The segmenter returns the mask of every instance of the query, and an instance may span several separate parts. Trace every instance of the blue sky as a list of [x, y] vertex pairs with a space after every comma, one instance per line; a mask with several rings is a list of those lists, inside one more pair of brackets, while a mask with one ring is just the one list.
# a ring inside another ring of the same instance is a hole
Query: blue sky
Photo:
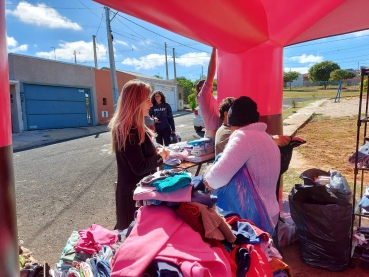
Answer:
[[[97, 44], [98, 68], [109, 66], [109, 61], [104, 7], [90, 0], [74, 0], [62, 1], [54, 0], [36, 1], [32, 0], [22, 1], [6, 0], [6, 16], [8, 52], [37, 57], [73, 63], [75, 50], [77, 63], [89, 66], [94, 66], [92, 36], [96, 34]], [[189, 79], [194, 80], [198, 79], [202, 73], [206, 74], [211, 47], [175, 34], [120, 12], [111, 11], [111, 19], [114, 15], [111, 25], [114, 39], [115, 63], [117, 69], [140, 73], [151, 76], [158, 75], [166, 79], [164, 43], [167, 43], [168, 65], [169, 79], [173, 78], [174, 74], [172, 53], [175, 47], [176, 72], [178, 76], [184, 76]], [[342, 69], [356, 69], [360, 66], [369, 65], [369, 55], [367, 51], [369, 44], [369, 30], [312, 41], [288, 47], [284, 51], [284, 71], [294, 70], [305, 74], [311, 66], [318, 62], [330, 60], [338, 63]]]

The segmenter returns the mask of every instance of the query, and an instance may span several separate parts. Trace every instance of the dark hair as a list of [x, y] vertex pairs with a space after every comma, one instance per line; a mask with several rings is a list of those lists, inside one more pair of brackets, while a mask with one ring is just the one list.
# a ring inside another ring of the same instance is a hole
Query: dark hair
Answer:
[[229, 111], [230, 108], [233, 104], [235, 100], [235, 98], [233, 97], [227, 97], [222, 100], [219, 106], [219, 115], [222, 121], [223, 119], [224, 121], [224, 113]]
[[249, 97], [245, 96], [241, 96], [235, 100], [228, 112], [228, 124], [231, 126], [245, 126], [259, 121], [260, 115], [258, 111], [257, 103], [254, 101]]
[[166, 98], [162, 91], [156, 90], [158, 91], [154, 91], [151, 96], [151, 101], [153, 105], [156, 105], [157, 103], [155, 99], [155, 95], [158, 94], [161, 96], [161, 104], [165, 104], [166, 102]]
[[205, 79], [198, 81], [198, 83], [196, 85], [196, 90], [198, 94], [200, 91], [200, 87], [204, 84], [205, 80]]

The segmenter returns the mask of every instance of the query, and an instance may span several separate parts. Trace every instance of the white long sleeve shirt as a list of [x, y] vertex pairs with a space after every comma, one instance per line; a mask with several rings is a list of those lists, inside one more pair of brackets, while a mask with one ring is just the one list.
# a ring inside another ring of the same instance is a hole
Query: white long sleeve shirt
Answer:
[[276, 187], [280, 171], [280, 150], [269, 134], [265, 133], [267, 126], [265, 123], [258, 122], [253, 124], [248, 125], [237, 130], [232, 133], [221, 157], [208, 171], [205, 177], [209, 185], [215, 189], [219, 188], [228, 184], [232, 178], [242, 166], [246, 164], [256, 189], [264, 203], [269, 215], [275, 222], [278, 219], [279, 207], [276, 197]]

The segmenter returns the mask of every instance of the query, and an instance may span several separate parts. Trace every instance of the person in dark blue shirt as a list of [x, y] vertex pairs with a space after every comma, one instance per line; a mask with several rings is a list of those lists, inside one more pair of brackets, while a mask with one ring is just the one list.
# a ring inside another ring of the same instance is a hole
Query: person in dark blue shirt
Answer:
[[171, 107], [166, 101], [165, 95], [160, 91], [154, 91], [151, 97], [151, 101], [153, 105], [150, 109], [149, 115], [155, 119], [155, 127], [157, 135], [156, 138], [156, 142], [162, 145], [168, 146], [170, 143], [170, 136], [172, 133], [175, 134], [175, 126]]

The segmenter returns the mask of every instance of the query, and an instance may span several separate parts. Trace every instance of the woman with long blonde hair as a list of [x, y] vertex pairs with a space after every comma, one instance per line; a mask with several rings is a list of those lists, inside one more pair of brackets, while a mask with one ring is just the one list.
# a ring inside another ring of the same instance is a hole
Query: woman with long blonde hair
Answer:
[[150, 97], [151, 89], [150, 85], [138, 80], [131, 80], [125, 84], [120, 95], [115, 112], [108, 126], [111, 130], [112, 138], [112, 152], [116, 154], [118, 174], [118, 179], [116, 191], [116, 205], [117, 221], [115, 229], [122, 230], [128, 227], [134, 218], [134, 213], [136, 209], [133, 197], [133, 192], [138, 182], [144, 177], [154, 172], [157, 167], [161, 165], [168, 154], [168, 151], [161, 147], [156, 149], [151, 138], [153, 134], [151, 130], [146, 127], [144, 123], [144, 117], [147, 116], [152, 105]]

